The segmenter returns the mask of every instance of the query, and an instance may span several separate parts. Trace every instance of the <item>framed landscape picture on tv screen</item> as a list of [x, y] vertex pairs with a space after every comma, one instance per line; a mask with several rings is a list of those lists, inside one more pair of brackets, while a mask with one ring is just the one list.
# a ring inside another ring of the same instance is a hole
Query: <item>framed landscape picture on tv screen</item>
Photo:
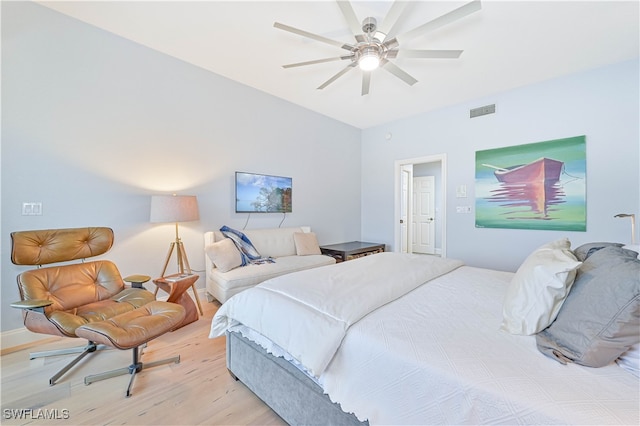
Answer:
[[292, 212], [292, 178], [244, 172], [236, 172], [235, 177], [235, 209], [236, 213], [288, 213]]

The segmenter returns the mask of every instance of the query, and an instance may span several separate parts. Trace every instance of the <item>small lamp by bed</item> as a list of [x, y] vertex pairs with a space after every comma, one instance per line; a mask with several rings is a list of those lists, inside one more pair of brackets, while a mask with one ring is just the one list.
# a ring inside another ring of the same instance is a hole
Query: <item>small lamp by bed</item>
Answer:
[[616, 218], [630, 217], [631, 219], [631, 244], [634, 245], [636, 244], [635, 237], [635, 214], [626, 214], [620, 213], [622, 214], [617, 214], [613, 217]]

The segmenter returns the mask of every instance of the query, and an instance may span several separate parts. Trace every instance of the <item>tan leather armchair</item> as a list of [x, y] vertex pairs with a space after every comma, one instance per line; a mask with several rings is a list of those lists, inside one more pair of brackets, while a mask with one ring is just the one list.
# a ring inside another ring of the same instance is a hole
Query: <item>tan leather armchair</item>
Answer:
[[[12, 303], [12, 307], [22, 309], [24, 322], [27, 329], [37, 333], [76, 338], [76, 331], [79, 327], [97, 323], [137, 309], [155, 300], [154, 294], [144, 289], [136, 288], [127, 288], [115, 264], [108, 260], [83, 261], [84, 259], [104, 254], [113, 246], [114, 234], [110, 228], [102, 227], [59, 229], [13, 232], [11, 259], [15, 265], [39, 266], [37, 269], [28, 270], [18, 275], [17, 280], [21, 301]], [[89, 339], [84, 347], [65, 350], [31, 353], [30, 358], [75, 353], [81, 353], [48, 381], [52, 385], [86, 355], [104, 347]], [[82, 259], [82, 263], [75, 263], [44, 267], [45, 265]], [[158, 331], [154, 329], [153, 334], [157, 335]]]

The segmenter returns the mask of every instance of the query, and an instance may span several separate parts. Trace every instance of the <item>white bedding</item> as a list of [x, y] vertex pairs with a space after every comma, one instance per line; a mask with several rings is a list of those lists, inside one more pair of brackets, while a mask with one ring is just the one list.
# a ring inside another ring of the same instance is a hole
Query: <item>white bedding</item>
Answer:
[[[513, 274], [463, 266], [435, 279], [352, 323], [335, 355], [318, 380], [332, 401], [340, 403], [343, 409], [372, 424], [640, 424], [639, 380], [615, 364], [595, 369], [572, 364], [562, 365], [542, 355], [536, 348], [534, 337], [512, 335], [499, 330], [502, 317], [502, 299]], [[279, 345], [289, 351], [288, 342]]]
[[615, 364], [595, 369], [572, 364], [562, 365], [544, 356], [537, 350], [534, 337], [513, 335], [499, 330], [502, 317], [502, 299], [512, 274], [464, 266], [423, 286], [412, 294], [378, 310], [351, 327], [334, 359], [320, 379], [320, 383], [333, 401], [338, 401], [346, 412], [353, 412], [362, 420], [367, 418], [374, 424], [640, 424], [639, 380]]
[[255, 330], [285, 349], [316, 377], [322, 373], [333, 357], [349, 327], [374, 310], [412, 291], [422, 284], [462, 265], [461, 261], [387, 252], [374, 256], [363, 257], [356, 262], [345, 262], [286, 275], [266, 281], [260, 285], [237, 294], [221, 307], [213, 318], [209, 337], [213, 338], [222, 335], [228, 328], [236, 323], [241, 323]]

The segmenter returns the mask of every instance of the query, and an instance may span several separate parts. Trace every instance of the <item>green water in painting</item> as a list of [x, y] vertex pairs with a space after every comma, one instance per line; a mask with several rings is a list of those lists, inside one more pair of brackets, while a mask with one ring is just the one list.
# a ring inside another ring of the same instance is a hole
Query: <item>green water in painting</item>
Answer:
[[[576, 137], [476, 152], [476, 183], [475, 187], [476, 197], [476, 227], [483, 228], [529, 229], [542, 230], [586, 231], [586, 169], [585, 136]], [[548, 183], [546, 187], [542, 184], [505, 184], [497, 181], [493, 169], [484, 165], [488, 164], [503, 168], [532, 162], [542, 157], [550, 158], [564, 162], [563, 171], [558, 182]]]

